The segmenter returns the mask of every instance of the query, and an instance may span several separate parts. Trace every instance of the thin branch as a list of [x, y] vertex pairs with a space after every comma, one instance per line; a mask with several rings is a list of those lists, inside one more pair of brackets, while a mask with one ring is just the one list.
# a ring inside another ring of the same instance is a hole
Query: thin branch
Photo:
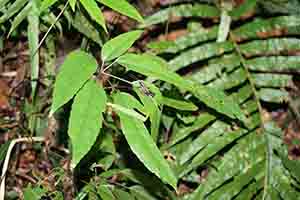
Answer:
[[[102, 70], [100, 71], [103, 72], [104, 72], [108, 69], [114, 64], [118, 61], [119, 58], [115, 59], [117, 60], [113, 60], [115, 61], [113, 62], [105, 68]], [[101, 68], [103, 68], [102, 65]]]
[[129, 84], [132, 85], [134, 84], [131, 82], [116, 76], [114, 76], [114, 75], [103, 72], [101, 73], [103, 74], [116, 79]]
[[43, 43], [52, 29], [63, 13], [67, 7], [69, 3], [69, 1], [67, 1], [60, 13], [59, 13], [55, 19], [55, 20], [51, 25], [43, 37], [38, 45], [37, 49], [34, 52], [32, 56], [33, 58], [35, 55], [36, 54]]
[[45, 138], [43, 137], [23, 137], [25, 138], [20, 138], [12, 140], [8, 148], [4, 162], [2, 170], [0, 185], [0, 200], [4, 200], [5, 196], [5, 181], [6, 175], [8, 168], [9, 162], [11, 155], [12, 151], [14, 147], [17, 143], [28, 142], [28, 143], [37, 142], [45, 142]]

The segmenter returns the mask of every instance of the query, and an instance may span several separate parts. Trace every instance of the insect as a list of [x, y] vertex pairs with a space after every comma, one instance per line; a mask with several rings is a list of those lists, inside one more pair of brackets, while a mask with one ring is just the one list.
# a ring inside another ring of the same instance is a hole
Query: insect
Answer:
[[151, 92], [146, 86], [143, 81], [138, 81], [139, 85], [139, 86], [141, 90], [145, 95], [150, 97], [154, 97], [154, 93]]

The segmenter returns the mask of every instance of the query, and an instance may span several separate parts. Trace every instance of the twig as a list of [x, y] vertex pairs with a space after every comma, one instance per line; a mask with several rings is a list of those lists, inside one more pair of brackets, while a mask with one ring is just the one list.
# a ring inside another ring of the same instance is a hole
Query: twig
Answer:
[[5, 200], [5, 183], [6, 173], [8, 169], [9, 162], [11, 155], [12, 151], [14, 147], [17, 143], [28, 142], [43, 142], [45, 141], [44, 137], [23, 137], [25, 138], [20, 138], [12, 140], [8, 148], [4, 162], [1, 175], [0, 188], [0, 200]]
[[131, 82], [116, 76], [114, 76], [114, 75], [103, 72], [101, 73], [103, 74], [116, 79], [122, 81], [131, 85], [133, 85], [133, 83]]
[[55, 19], [55, 20], [51, 25], [43, 37], [38, 45], [37, 49], [34, 52], [32, 56], [33, 58], [35, 55], [38, 51], [42, 44], [45, 40], [48, 35], [56, 23], [59, 19], [60, 17], [63, 13], [67, 7], [69, 3], [69, 1], [67, 1], [60, 13], [59, 13]]
[[[114, 64], [118, 61], [119, 58], [115, 59], [117, 60], [113, 60], [115, 61], [113, 62], [105, 68], [102, 70], [100, 71], [103, 72], [104, 72]], [[102, 64], [101, 68], [103, 68], [104, 64]], [[103, 61], [103, 63], [104, 63], [104, 62]]]

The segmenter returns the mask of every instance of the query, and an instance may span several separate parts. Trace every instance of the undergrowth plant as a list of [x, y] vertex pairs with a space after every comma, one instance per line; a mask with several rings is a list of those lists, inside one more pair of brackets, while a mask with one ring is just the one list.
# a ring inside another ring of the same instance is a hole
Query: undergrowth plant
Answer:
[[[297, 170], [300, 166], [298, 161], [289, 159], [287, 149], [283, 142], [283, 132], [265, 111], [264, 105], [293, 104], [288, 92], [295, 89], [292, 80], [294, 73], [299, 73], [300, 62], [299, 47], [300, 19], [297, 12], [268, 10], [269, 16], [264, 18], [258, 11], [269, 5], [259, 1], [248, 1], [238, 6], [226, 1], [220, 3], [204, 2], [182, 2], [171, 5], [143, 19], [133, 7], [125, 1], [99, 0], [100, 3], [141, 22], [140, 29], [121, 34], [107, 41], [98, 35], [98, 29], [82, 29], [77, 20], [83, 16], [81, 8], [85, 9], [92, 20], [102, 27], [102, 35], [107, 31], [103, 17], [96, 1], [77, 1], [70, 0], [71, 10], [64, 10], [66, 18], [71, 12], [76, 18], [70, 23], [87, 37], [101, 47], [101, 59], [96, 59], [93, 54], [82, 50], [76, 50], [67, 55], [60, 69], [55, 82], [50, 117], [55, 116], [56, 112], [67, 105], [71, 106], [68, 122], [68, 132], [71, 154], [71, 169], [74, 174], [86, 170], [94, 173], [89, 183], [85, 184], [78, 193], [77, 198], [112, 200], [127, 199], [186, 199], [191, 200], [214, 199], [298, 199], [300, 176]], [[151, 42], [147, 46], [149, 50], [145, 53], [133, 53], [131, 47], [149, 26], [173, 23], [171, 19], [176, 17], [188, 20], [188, 32], [174, 41]], [[56, 1], [46, 0], [41, 3], [43, 10], [55, 5]], [[183, 183], [190, 186], [191, 190], [181, 195], [179, 187]], [[202, 26], [202, 21], [209, 21], [208, 25]], [[34, 47], [39, 47], [36, 41]]]

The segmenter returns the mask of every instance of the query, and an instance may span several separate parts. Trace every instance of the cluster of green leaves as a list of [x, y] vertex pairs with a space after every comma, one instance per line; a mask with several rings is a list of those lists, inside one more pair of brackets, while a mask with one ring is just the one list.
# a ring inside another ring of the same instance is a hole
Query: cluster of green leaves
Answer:
[[[139, 89], [141, 87], [139, 81], [132, 83], [134, 89], [139, 98], [139, 100], [129, 93], [119, 92], [112, 94], [111, 98], [107, 98], [103, 87], [92, 78], [98, 67], [96, 60], [90, 55], [82, 51], [76, 51], [68, 55], [62, 66], [56, 80], [52, 106], [50, 114], [52, 114], [59, 108], [68, 102], [73, 99], [72, 107], [69, 122], [68, 133], [70, 137], [72, 146], [72, 165], [74, 169], [83, 157], [88, 153], [95, 143], [99, 134], [108, 134], [106, 133], [101, 133], [102, 121], [108, 107], [118, 114], [121, 125], [121, 129], [131, 149], [148, 170], [152, 172], [175, 189], [177, 184], [177, 177], [171, 169], [169, 165], [156, 145], [158, 139], [158, 135], [160, 120], [160, 106], [165, 104], [173, 107], [177, 107], [183, 105], [189, 109], [196, 110], [196, 106], [170, 98], [163, 97], [159, 90], [149, 82], [145, 83], [149, 88], [155, 95], [155, 97], [148, 96]], [[132, 31], [118, 36], [105, 43], [102, 49], [101, 56], [104, 66], [112, 61], [124, 66], [129, 70], [154, 78], [162, 80], [190, 93], [217, 111], [225, 114], [234, 119], [243, 119], [245, 118], [238, 106], [227, 98], [223, 92], [216, 90], [204, 87], [192, 81], [184, 79], [174, 72], [168, 71], [168, 64], [160, 58], [149, 54], [143, 54], [125, 53], [127, 50], [142, 33], [141, 31]], [[148, 117], [151, 123], [151, 135], [148, 131], [144, 122]], [[66, 91], [66, 85], [69, 87]]]
[[[32, 94], [31, 94], [33, 102], [27, 105], [29, 113], [34, 113], [39, 112], [39, 102], [42, 101], [37, 95], [37, 81], [40, 76], [49, 77], [50, 79], [45, 81], [49, 87], [52, 84], [51, 77], [55, 76], [56, 56], [56, 51], [55, 46], [58, 35], [54, 32], [57, 31], [62, 34], [72, 27], [89, 39], [96, 43], [101, 47], [106, 39], [105, 33], [107, 33], [105, 22], [100, 5], [95, 1], [77, 1], [72, 0], [63, 2], [56, 0], [0, 0], [0, 42], [7, 36], [13, 35], [17, 37], [23, 32], [23, 24], [27, 25], [27, 33], [29, 49], [30, 67], [30, 76], [31, 82]], [[115, 1], [109, 0], [101, 0], [99, 3], [131, 18], [139, 22], [143, 22], [143, 18], [133, 5], [129, 4], [126, 0]], [[33, 115], [29, 115], [29, 129], [34, 133], [38, 132], [42, 119]], [[45, 51], [40, 54], [41, 45], [45, 40], [46, 46]], [[45, 69], [46, 73], [40, 69], [40, 64], [45, 60]], [[38, 39], [44, 33], [43, 40]], [[65, 20], [70, 26], [65, 26]], [[56, 12], [60, 14], [55, 15]]]
[[[282, 142], [282, 131], [271, 121], [263, 120], [261, 103], [283, 103], [289, 98], [286, 89], [292, 89], [292, 73], [299, 69], [300, 59], [294, 52], [299, 51], [299, 16], [285, 14], [267, 18], [254, 16], [252, 20], [244, 21], [239, 19], [245, 14], [256, 10], [257, 1], [249, 1], [238, 7], [205, 3], [185, 3], [172, 5], [148, 17], [144, 20], [133, 7], [124, 0], [99, 0], [100, 3], [143, 23], [140, 28], [168, 22], [170, 16], [186, 18], [189, 22], [189, 33], [173, 41], [164, 41], [149, 43], [150, 52], [141, 54], [126, 52], [141, 35], [143, 31], [137, 30], [122, 34], [106, 42], [101, 35], [107, 31], [102, 13], [96, 1], [90, 0], [70, 1], [71, 10], [58, 7], [72, 26], [85, 36], [101, 46], [101, 61], [100, 67], [92, 55], [80, 50], [74, 51], [67, 56], [57, 75], [50, 114], [54, 115], [56, 111], [68, 103], [72, 104], [68, 127], [72, 156], [72, 169], [89, 168], [95, 169], [100, 166], [103, 171], [92, 180], [82, 188], [77, 198], [102, 199], [106, 200], [125, 199], [228, 199], [297, 199], [299, 195], [299, 175], [297, 171], [300, 162], [288, 160], [286, 148]], [[29, 27], [39, 30], [41, 13], [48, 17], [52, 15], [49, 8], [59, 4], [58, 0], [27, 1], [22, 5], [4, 0], [0, 1], [0, 5], [6, 5], [0, 12], [6, 13], [4, 21], [19, 13], [14, 19], [12, 25], [26, 18], [19, 16], [30, 3], [30, 14], [21, 14], [29, 19]], [[127, 70], [124, 74], [138, 74], [147, 79], [131, 82], [124, 80], [132, 90], [114, 91], [110, 94], [98, 79], [105, 80], [105, 76], [122, 80], [113, 73], [123, 68]], [[37, 66], [39, 62], [34, 52], [38, 45], [38, 32], [29, 37], [33, 65]], [[190, 183], [196, 186], [192, 192], [181, 196], [176, 194], [178, 182]], [[203, 28], [200, 23], [192, 22], [195, 18], [201, 21], [209, 19], [214, 25], [208, 28]], [[118, 140], [124, 137], [130, 148], [128, 152]], [[101, 27], [103, 32], [99, 31], [92, 21]], [[92, 161], [93, 153], [98, 155], [96, 161]], [[34, 190], [27, 188], [28, 195]], [[89, 16], [84, 16], [83, 7]], [[34, 2], [36, 11], [31, 10]], [[43, 192], [37, 189], [40, 197]], [[37, 70], [32, 73], [38, 74]]]
[[[225, 120], [209, 112], [195, 116], [191, 114], [180, 118], [182, 122], [174, 122], [171, 139], [165, 148], [176, 158], [173, 164], [176, 172], [181, 179], [190, 182], [199, 184], [195, 191], [184, 198], [189, 199], [297, 199], [299, 195], [299, 176], [295, 175], [296, 167], [300, 165], [298, 161], [292, 161], [287, 158], [287, 152], [282, 140], [282, 132], [274, 123], [261, 119], [263, 112], [260, 103], [283, 103], [288, 101], [288, 90], [293, 88], [292, 77], [293, 72], [299, 71], [299, 57], [295, 52], [299, 52], [299, 27], [300, 23], [299, 16], [291, 15], [278, 16], [267, 18], [255, 17], [250, 21], [235, 23], [244, 14], [255, 9], [256, 1], [249, 1], [227, 13], [233, 21], [230, 25], [235, 28], [222, 35], [228, 34], [228, 40], [216, 43], [220, 31], [226, 30], [221, 28], [222, 18], [219, 26], [204, 28], [199, 24], [185, 36], [180, 37], [174, 41], [167, 41], [153, 42], [148, 45], [153, 51], [163, 56], [168, 53], [170, 71], [189, 72], [183, 75], [189, 80], [193, 80], [207, 87], [222, 90], [240, 105], [246, 118], [246, 127]], [[208, 10], [204, 4], [181, 4], [158, 12], [145, 20], [145, 24], [152, 24], [163, 23], [167, 14], [180, 17], [190, 17], [217, 18], [221, 15], [212, 4]], [[208, 170], [208, 175], [201, 182], [198, 177], [198, 169]]]

